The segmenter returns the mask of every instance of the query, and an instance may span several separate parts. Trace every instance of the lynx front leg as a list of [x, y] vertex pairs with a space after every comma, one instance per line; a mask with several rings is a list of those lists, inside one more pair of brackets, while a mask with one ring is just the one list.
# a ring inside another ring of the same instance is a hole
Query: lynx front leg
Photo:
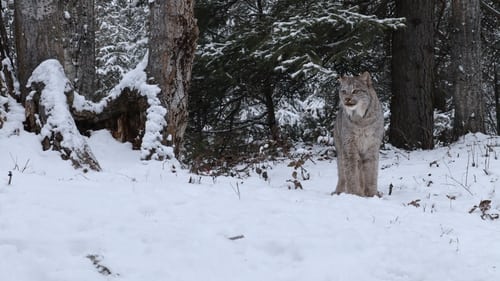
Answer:
[[363, 179], [362, 181], [363, 183], [362, 189], [364, 196], [372, 197], [378, 194], [377, 188], [378, 172], [378, 150], [377, 154], [370, 157], [362, 160], [362, 171], [361, 175]]
[[353, 153], [348, 153], [343, 156], [344, 160], [344, 165], [341, 167], [344, 169], [345, 177], [345, 192], [351, 194], [363, 196], [363, 190], [361, 184], [360, 167], [359, 162], [360, 164], [360, 158], [358, 152]]
[[332, 191], [332, 195], [337, 194], [338, 196], [338, 194], [346, 192], [346, 178], [345, 169], [343, 169], [344, 162], [342, 157], [340, 153], [339, 155], [338, 153], [337, 160], [338, 181], [337, 184], [336, 189], [333, 193]]

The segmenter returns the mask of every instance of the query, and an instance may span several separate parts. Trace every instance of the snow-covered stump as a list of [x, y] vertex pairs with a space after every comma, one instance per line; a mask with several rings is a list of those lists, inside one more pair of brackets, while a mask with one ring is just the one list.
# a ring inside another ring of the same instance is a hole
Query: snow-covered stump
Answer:
[[29, 130], [41, 135], [42, 148], [45, 150], [51, 149], [60, 152], [62, 160], [70, 160], [75, 168], [88, 168], [97, 171], [101, 170], [100, 166], [83, 136], [81, 135], [69, 110], [66, 96], [73, 91], [69, 81], [64, 72], [62, 65], [56, 59], [50, 59], [43, 62], [37, 67], [36, 67], [28, 81], [27, 86], [30, 90], [25, 102], [26, 118], [26, 124]]
[[147, 98], [141, 95], [138, 91], [126, 87], [120, 91], [119, 96], [108, 96], [99, 103], [93, 103], [80, 95], [72, 95], [68, 96], [69, 104], [73, 104], [71, 112], [78, 127], [82, 133], [103, 129], [109, 130], [113, 137], [120, 142], [130, 142], [133, 149], [137, 150], [141, 149], [142, 138], [145, 131], [146, 113], [148, 106]]
[[161, 161], [175, 158], [172, 137], [168, 134], [167, 125], [167, 110], [165, 101], [161, 99], [161, 89], [156, 85], [148, 84], [145, 69], [148, 64], [148, 55], [132, 70], [125, 74], [121, 81], [109, 92], [107, 96], [97, 103], [88, 100], [75, 92], [71, 97], [72, 110], [80, 129], [109, 129], [114, 138], [123, 142], [127, 141], [132, 143], [134, 149], [141, 150], [141, 160], [157, 160]]

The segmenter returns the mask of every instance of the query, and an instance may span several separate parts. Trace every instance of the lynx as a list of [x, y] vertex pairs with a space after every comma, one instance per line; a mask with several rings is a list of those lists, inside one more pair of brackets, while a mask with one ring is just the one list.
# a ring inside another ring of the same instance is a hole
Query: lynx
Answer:
[[338, 181], [336, 189], [332, 194], [346, 193], [371, 197], [378, 194], [377, 186], [379, 151], [383, 136], [383, 118], [382, 109], [372, 84], [371, 76], [367, 71], [359, 76], [353, 77], [342, 77], [339, 79], [340, 83], [339, 98], [340, 96], [339, 107], [334, 132], [334, 138], [338, 161]]

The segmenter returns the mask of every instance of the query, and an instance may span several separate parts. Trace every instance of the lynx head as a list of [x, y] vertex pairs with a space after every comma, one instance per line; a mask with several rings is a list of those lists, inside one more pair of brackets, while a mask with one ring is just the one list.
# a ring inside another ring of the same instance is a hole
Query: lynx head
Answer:
[[339, 96], [340, 98], [340, 105], [344, 108], [346, 113], [351, 117], [356, 115], [361, 118], [365, 116], [368, 109], [372, 100], [372, 96], [370, 92], [373, 91], [371, 77], [368, 72], [364, 72], [360, 76], [348, 77], [343, 76], [339, 78], [340, 84]]

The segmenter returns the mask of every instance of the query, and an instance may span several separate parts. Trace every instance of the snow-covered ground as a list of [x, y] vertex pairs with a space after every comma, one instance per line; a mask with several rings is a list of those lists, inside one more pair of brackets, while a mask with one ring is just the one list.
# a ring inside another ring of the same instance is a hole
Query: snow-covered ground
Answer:
[[[4, 128], [0, 135], [0, 281], [81, 281], [96, 280], [150, 281], [297, 280], [326, 281], [330, 280], [487, 281], [500, 280], [500, 219], [493, 219], [500, 211], [500, 139], [481, 135], [469, 135], [455, 144], [430, 151], [405, 152], [394, 149], [383, 150], [381, 155], [379, 189], [385, 195], [381, 198], [362, 198], [350, 195], [330, 196], [336, 185], [336, 160], [322, 160], [314, 156], [303, 165], [310, 176], [310, 180], [300, 180], [304, 190], [288, 189], [294, 168], [287, 165], [290, 161], [261, 163], [269, 166], [267, 182], [255, 172], [245, 179], [226, 177], [201, 177], [190, 174], [173, 163], [154, 161], [140, 162], [140, 152], [131, 150], [130, 145], [118, 143], [105, 131], [97, 131], [87, 141], [104, 171], [86, 173], [74, 169], [55, 152], [42, 152], [39, 137], [22, 131], [18, 135], [7, 133]], [[469, 211], [483, 200], [491, 200], [491, 207], [482, 218], [481, 210]], [[10, 186], [8, 172], [13, 174]]]

